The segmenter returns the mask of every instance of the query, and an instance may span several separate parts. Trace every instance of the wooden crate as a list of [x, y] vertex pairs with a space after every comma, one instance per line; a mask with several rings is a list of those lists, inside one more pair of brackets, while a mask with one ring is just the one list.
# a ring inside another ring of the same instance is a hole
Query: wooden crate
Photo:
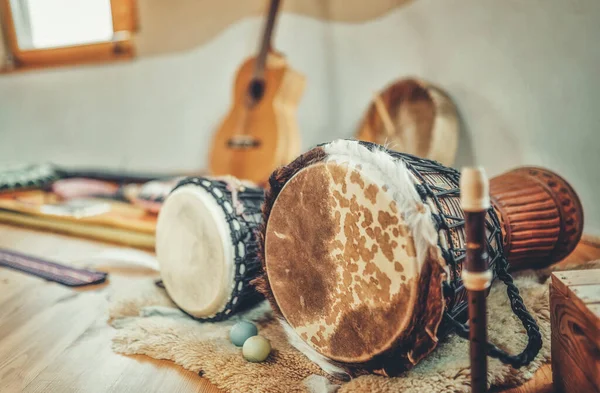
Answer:
[[579, 270], [553, 273], [550, 291], [550, 301], [552, 336], [551, 344], [553, 379], [556, 392], [571, 392], [600, 393], [600, 270]]

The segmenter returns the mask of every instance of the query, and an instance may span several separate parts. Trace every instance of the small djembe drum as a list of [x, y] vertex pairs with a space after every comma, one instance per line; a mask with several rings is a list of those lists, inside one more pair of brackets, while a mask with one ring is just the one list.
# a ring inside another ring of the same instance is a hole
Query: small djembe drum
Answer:
[[[466, 248], [464, 218], [459, 195], [459, 173], [436, 162], [388, 150], [371, 143], [341, 140], [316, 147], [272, 174], [265, 202], [261, 238], [263, 273], [254, 283], [266, 295], [288, 334], [290, 342], [328, 372], [356, 375], [367, 371], [391, 376], [412, 367], [435, 348], [439, 338], [454, 330], [465, 338], [469, 330], [460, 322], [467, 304], [461, 274]], [[529, 363], [542, 347], [539, 329], [527, 311], [509, 274], [507, 258], [521, 262], [530, 257], [549, 263], [563, 257], [573, 249], [581, 236], [582, 226], [581, 204], [571, 187], [561, 178], [547, 170], [523, 168], [492, 179], [492, 206], [486, 217], [486, 240], [489, 263], [495, 277], [506, 283], [513, 310], [523, 323], [530, 342], [522, 355], [511, 356], [490, 344], [488, 354], [516, 367]]]
[[240, 182], [232, 178], [217, 178], [191, 177], [180, 181], [167, 198], [159, 214], [156, 235], [156, 253], [164, 286], [172, 300], [187, 314], [202, 321], [218, 321], [228, 318], [236, 312], [254, 304], [262, 298], [249, 283], [256, 276], [260, 266], [257, 256], [257, 241], [255, 231], [261, 221], [261, 206], [264, 199], [264, 191], [260, 188]]

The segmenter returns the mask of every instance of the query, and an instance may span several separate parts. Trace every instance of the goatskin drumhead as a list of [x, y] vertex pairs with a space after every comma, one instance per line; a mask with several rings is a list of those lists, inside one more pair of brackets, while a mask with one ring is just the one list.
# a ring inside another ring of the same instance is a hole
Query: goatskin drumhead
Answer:
[[273, 296], [285, 319], [302, 339], [320, 353], [331, 359], [348, 363], [358, 363], [367, 361], [387, 350], [403, 335], [412, 318], [418, 281], [418, 267], [413, 237], [391, 192], [385, 184], [387, 178], [374, 169], [362, 165], [345, 162], [328, 161], [314, 164], [302, 169], [287, 182], [274, 203], [268, 220], [265, 243], [266, 271]]
[[156, 238], [156, 253], [163, 282], [168, 293], [175, 303], [188, 314], [200, 318], [205, 318], [213, 315], [224, 308], [232, 292], [233, 279], [232, 257], [233, 253], [229, 228], [222, 209], [204, 188], [191, 184], [177, 188], [166, 200], [159, 214]]

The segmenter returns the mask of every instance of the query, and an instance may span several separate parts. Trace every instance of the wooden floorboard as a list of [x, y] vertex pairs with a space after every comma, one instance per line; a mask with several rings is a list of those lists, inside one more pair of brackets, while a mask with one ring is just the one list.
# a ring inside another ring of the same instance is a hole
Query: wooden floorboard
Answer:
[[[72, 289], [4, 268], [0, 268], [0, 392], [56, 393], [87, 392], [182, 392], [215, 393], [220, 391], [206, 380], [167, 361], [160, 361], [144, 356], [122, 356], [111, 351], [111, 338], [114, 332], [107, 322], [108, 296], [116, 287], [157, 274], [145, 267], [109, 265], [107, 268], [111, 276], [107, 283], [90, 289]], [[124, 250], [117, 246], [59, 235], [0, 225], [0, 247], [40, 256], [76, 266], [85, 266], [98, 259], [93, 257], [108, 252]], [[524, 386], [504, 391], [512, 393], [552, 393], [551, 367], [545, 366]], [[564, 264], [578, 263], [600, 258], [599, 246], [586, 243], [580, 245]]]
[[[0, 393], [25, 392], [63, 393], [78, 392], [183, 392], [214, 393], [220, 391], [204, 379], [167, 361], [160, 361], [143, 356], [124, 356], [114, 353], [111, 348], [111, 339], [114, 331], [107, 323], [108, 296], [116, 287], [156, 274], [145, 267], [124, 266], [108, 266], [110, 277], [108, 283], [88, 289], [73, 289], [52, 283], [5, 268], [0, 268]], [[118, 252], [123, 249], [117, 246], [59, 235], [39, 232], [0, 224], [0, 248], [6, 248], [51, 259], [66, 264], [85, 266], [99, 259], [93, 257], [110, 251]]]
[[14, 327], [9, 334], [5, 336], [0, 347], [0, 380], [7, 391], [20, 391], [31, 382], [67, 348], [85, 332], [94, 322], [100, 316], [98, 310], [103, 300], [102, 294], [96, 293], [87, 293], [72, 297], [66, 292], [63, 297], [50, 306], [42, 308], [22, 325]]

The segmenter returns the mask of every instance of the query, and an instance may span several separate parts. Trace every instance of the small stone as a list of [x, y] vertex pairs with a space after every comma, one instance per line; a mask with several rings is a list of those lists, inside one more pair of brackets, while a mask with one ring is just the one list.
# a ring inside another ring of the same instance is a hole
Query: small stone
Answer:
[[253, 323], [245, 321], [240, 321], [231, 328], [229, 337], [231, 342], [238, 347], [242, 347], [247, 339], [258, 334], [258, 329]]
[[267, 359], [271, 351], [270, 341], [262, 336], [257, 335], [247, 339], [243, 346], [242, 351], [244, 357], [247, 361], [252, 362], [261, 362]]

